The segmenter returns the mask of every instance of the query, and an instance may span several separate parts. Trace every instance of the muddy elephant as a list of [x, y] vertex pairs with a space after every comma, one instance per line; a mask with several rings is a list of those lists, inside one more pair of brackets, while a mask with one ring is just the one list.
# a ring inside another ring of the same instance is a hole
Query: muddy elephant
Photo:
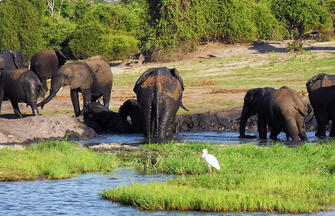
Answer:
[[307, 139], [305, 125], [305, 118], [307, 114], [306, 106], [296, 91], [284, 86], [277, 90], [268, 87], [264, 88], [257, 88], [249, 90], [244, 97], [244, 103], [240, 120], [240, 138], [251, 138], [245, 135], [245, 126], [248, 118], [253, 115], [258, 114], [258, 131], [260, 139], [267, 139], [267, 127], [271, 128], [270, 138], [275, 140], [280, 132], [285, 132], [288, 140], [290, 138], [295, 141], [300, 139], [305, 140]]
[[182, 96], [184, 88], [183, 82], [176, 68], [171, 69], [164, 67], [159, 68], [153, 68], [146, 71], [141, 75], [135, 84], [134, 89], [133, 89], [137, 96], [137, 100], [141, 107], [143, 114], [145, 128], [144, 133], [146, 143], [160, 143], [165, 142], [172, 138], [172, 134], [175, 127], [175, 119], [176, 113], [180, 106], [184, 107], [182, 103]]
[[134, 133], [143, 133], [144, 135], [144, 129], [145, 129], [143, 113], [141, 109], [141, 107], [137, 100], [133, 99], [128, 99], [120, 106], [119, 111], [119, 115], [125, 120], [127, 120], [128, 115], [129, 116], [131, 121], [131, 123], [133, 130]]
[[133, 133], [133, 129], [131, 125], [128, 121], [121, 117], [119, 113], [116, 113], [111, 111], [101, 104], [96, 102], [91, 102], [93, 103], [90, 103], [83, 109], [84, 119], [87, 124], [92, 127], [99, 130], [106, 130], [110, 132], [121, 133]]
[[329, 134], [330, 138], [335, 136], [335, 113], [334, 109], [335, 101], [335, 75], [330, 75], [321, 73], [314, 76], [306, 82], [306, 87], [309, 94], [309, 99], [314, 112], [315, 117], [317, 122], [317, 130], [315, 134], [316, 136], [321, 138], [326, 136], [326, 126], [329, 122], [329, 120], [332, 120], [332, 125]]
[[41, 50], [33, 55], [30, 60], [31, 64], [30, 68], [35, 72], [40, 79], [42, 83], [45, 90], [46, 91], [48, 91], [47, 82], [47, 80], [51, 78], [53, 74], [55, 74], [60, 66], [64, 65], [65, 64], [67, 59], [61, 51], [57, 50]]
[[28, 68], [29, 66], [29, 61], [27, 57], [19, 50], [15, 50], [17, 51], [6, 51], [2, 53], [0, 53], [0, 69], [11, 70], [11, 69]]
[[22, 118], [23, 116], [19, 110], [18, 103], [27, 103], [32, 109], [33, 115], [37, 116], [39, 113], [37, 107], [37, 101], [38, 97], [43, 97], [44, 93], [41, 82], [35, 73], [27, 68], [19, 68], [21, 69], [7, 70], [0, 70], [1, 77], [0, 80], [0, 112], [1, 110], [1, 105], [3, 100], [7, 100], [9, 99], [12, 105], [15, 114], [18, 118]]
[[83, 105], [84, 107], [90, 103], [95, 101], [102, 96], [103, 97], [104, 105], [108, 110], [109, 106], [109, 102], [112, 88], [113, 76], [110, 67], [107, 63], [102, 60], [91, 60], [86, 63], [77, 61], [66, 64], [60, 67], [55, 74], [51, 77], [51, 84], [50, 93], [48, 97], [38, 104], [38, 106], [43, 106], [51, 100], [55, 96], [62, 86], [70, 86], [71, 99], [76, 117], [81, 114], [79, 101], [79, 97], [78, 93], [81, 92], [83, 97]]

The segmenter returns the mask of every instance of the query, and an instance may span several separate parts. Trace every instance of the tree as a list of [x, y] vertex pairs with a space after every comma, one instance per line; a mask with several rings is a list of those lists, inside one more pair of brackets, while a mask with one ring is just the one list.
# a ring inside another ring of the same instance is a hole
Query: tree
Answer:
[[318, 30], [323, 31], [330, 26], [330, 14], [325, 5], [323, 5], [323, 1], [315, 0], [272, 0], [272, 10], [278, 20], [286, 24], [286, 27], [290, 34], [292, 39], [297, 38], [301, 38], [305, 32]]

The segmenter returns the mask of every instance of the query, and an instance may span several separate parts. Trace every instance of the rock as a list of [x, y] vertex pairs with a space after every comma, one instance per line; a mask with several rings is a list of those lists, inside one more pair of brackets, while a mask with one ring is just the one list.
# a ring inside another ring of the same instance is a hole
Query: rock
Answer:
[[0, 144], [16, 144], [25, 143], [25, 144], [49, 139], [62, 138], [67, 137], [68, 140], [74, 140], [92, 138], [96, 137], [97, 135], [93, 129], [88, 127], [84, 124], [78, 119], [66, 114], [56, 114], [52, 115], [48, 115], [36, 116], [27, 117], [19, 119], [6, 119], [0, 118]]

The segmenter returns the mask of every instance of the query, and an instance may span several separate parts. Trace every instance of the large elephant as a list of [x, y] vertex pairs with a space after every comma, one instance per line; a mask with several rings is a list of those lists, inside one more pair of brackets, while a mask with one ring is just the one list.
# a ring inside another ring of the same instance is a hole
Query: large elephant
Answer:
[[70, 87], [71, 98], [74, 109], [75, 115], [79, 116], [81, 113], [80, 109], [78, 93], [81, 92], [83, 97], [83, 105], [84, 107], [91, 102], [96, 101], [99, 97], [103, 96], [104, 105], [108, 110], [113, 78], [113, 77], [109, 64], [101, 60], [97, 59], [95, 60], [87, 61], [87, 63], [77, 61], [66, 64], [60, 67], [55, 74], [51, 77], [51, 84], [50, 93], [48, 97], [38, 104], [38, 106], [43, 106], [51, 100], [63, 86], [69, 85]]
[[133, 99], [128, 99], [120, 106], [119, 111], [119, 115], [125, 120], [127, 120], [128, 115], [130, 118], [134, 134], [135, 133], [143, 133], [144, 135], [144, 129], [145, 129], [143, 113], [141, 109], [141, 107], [137, 100]]
[[176, 68], [170, 69], [163, 67], [158, 68], [153, 68], [146, 71], [141, 75], [135, 84], [133, 91], [137, 94], [137, 99], [141, 107], [143, 114], [145, 128], [144, 133], [146, 143], [159, 143], [167, 141], [171, 139], [173, 131], [175, 127], [175, 119], [176, 113], [180, 106], [184, 107], [182, 103], [182, 95], [184, 88], [183, 82]]
[[330, 138], [335, 136], [335, 112], [333, 108], [335, 101], [335, 75], [330, 75], [321, 73], [314, 76], [306, 82], [306, 87], [309, 94], [309, 99], [314, 112], [315, 117], [317, 122], [317, 130], [315, 134], [318, 137], [325, 137], [326, 133], [325, 128], [329, 121], [332, 120], [332, 124], [331, 129], [329, 134]]
[[290, 138], [295, 141], [299, 139], [305, 140], [307, 139], [305, 127], [305, 118], [307, 115], [306, 107], [297, 92], [285, 86], [284, 86], [277, 90], [270, 88], [258, 88], [249, 90], [245, 95], [243, 108], [241, 116], [240, 129], [240, 137], [249, 137], [245, 135], [245, 127], [247, 119], [254, 114], [258, 114], [258, 130], [260, 139], [267, 139], [267, 125], [270, 129], [271, 127], [270, 138], [275, 140], [280, 132], [285, 132], [288, 140]]
[[[129, 122], [120, 116], [120, 114], [111, 111], [101, 104], [96, 102], [93, 102], [89, 104], [83, 109], [84, 117], [85, 122], [87, 123], [94, 128], [99, 129], [107, 130], [111, 132], [120, 133], [133, 133], [133, 129]], [[92, 124], [96, 124], [99, 126], [94, 125]]]
[[51, 79], [52, 75], [56, 73], [59, 67], [65, 64], [67, 59], [61, 51], [57, 50], [41, 50], [32, 56], [30, 60], [31, 64], [30, 68], [35, 72], [40, 79], [42, 83], [44, 88], [47, 92], [48, 89], [47, 84], [47, 79]]
[[7, 70], [0, 70], [1, 77], [0, 82], [0, 112], [1, 110], [1, 105], [3, 100], [9, 99], [13, 107], [15, 115], [19, 118], [22, 118], [23, 116], [20, 111], [18, 105], [19, 102], [27, 103], [32, 109], [33, 115], [39, 115], [37, 107], [37, 100], [39, 96], [44, 96], [44, 93], [41, 82], [35, 73], [27, 68], [19, 68], [21, 69]]
[[0, 54], [0, 69], [11, 70], [11, 69], [28, 68], [29, 64], [28, 58], [19, 50], [15, 50], [17, 51], [6, 51]]

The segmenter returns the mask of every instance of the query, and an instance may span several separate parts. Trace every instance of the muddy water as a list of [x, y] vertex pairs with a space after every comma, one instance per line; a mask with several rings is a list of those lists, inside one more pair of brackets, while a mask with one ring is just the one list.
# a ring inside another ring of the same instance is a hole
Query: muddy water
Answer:
[[[265, 145], [270, 144], [273, 142], [272, 140], [262, 141], [256, 138], [252, 139], [239, 139], [239, 132], [181, 132], [174, 135], [174, 139], [181, 142], [205, 142], [213, 144], [217, 144], [236, 145], [246, 143], [253, 143], [261, 145]], [[115, 143], [120, 144], [139, 143], [143, 141], [143, 135], [139, 134], [106, 134], [101, 136], [98, 138], [85, 141], [83, 142], [88, 143]], [[307, 132], [307, 136], [310, 142], [314, 142], [319, 139], [313, 134], [316, 132]], [[278, 138], [283, 141], [287, 139], [284, 133], [280, 133]], [[247, 135], [257, 135], [251, 132]]]

